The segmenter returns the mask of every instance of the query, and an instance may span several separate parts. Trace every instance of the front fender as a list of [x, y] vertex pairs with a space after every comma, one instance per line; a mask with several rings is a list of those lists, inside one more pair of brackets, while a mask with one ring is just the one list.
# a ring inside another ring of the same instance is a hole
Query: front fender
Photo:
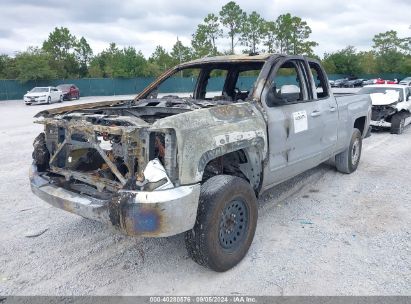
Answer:
[[265, 159], [267, 152], [267, 143], [266, 124], [262, 114], [252, 103], [245, 102], [227, 105], [221, 105], [210, 108], [205, 108], [168, 117], [160, 120], [153, 124], [153, 128], [172, 128], [176, 131], [177, 147], [178, 152], [177, 157], [179, 169], [179, 181], [181, 185], [196, 183], [201, 181], [205, 166], [211, 160], [219, 156], [235, 151], [248, 148], [257, 150], [260, 158]]

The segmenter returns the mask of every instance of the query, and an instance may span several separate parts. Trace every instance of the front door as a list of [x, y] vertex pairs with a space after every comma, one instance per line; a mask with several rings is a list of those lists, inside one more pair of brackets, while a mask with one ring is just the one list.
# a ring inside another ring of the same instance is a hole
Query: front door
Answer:
[[262, 95], [262, 99], [268, 118], [269, 164], [264, 177], [264, 187], [268, 188], [319, 164], [322, 157], [322, 148], [321, 141], [323, 134], [323, 128], [321, 106], [320, 102], [313, 100], [311, 91], [311, 77], [305, 61], [300, 59], [281, 59], [273, 69]]

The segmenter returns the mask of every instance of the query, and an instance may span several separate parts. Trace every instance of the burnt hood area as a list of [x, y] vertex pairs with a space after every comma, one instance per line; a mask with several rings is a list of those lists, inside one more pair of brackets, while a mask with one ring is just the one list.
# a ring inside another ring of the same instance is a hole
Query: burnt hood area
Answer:
[[[234, 103], [232, 101], [220, 100], [196, 100], [192, 98], [181, 98], [169, 95], [161, 98], [145, 99], [135, 102], [131, 101], [122, 103], [116, 105], [99, 107], [82, 109], [68, 109], [68, 111], [63, 110], [59, 113], [47, 113], [40, 115], [36, 115], [37, 117], [41, 116], [46, 117], [54, 116], [54, 118], [58, 118], [68, 120], [75, 118], [82, 118], [89, 120], [94, 124], [110, 125], [108, 124], [128, 126], [135, 125], [137, 121], [141, 122], [141, 120], [146, 123], [151, 124], [160, 119], [198, 109]], [[93, 121], [93, 117], [95, 118], [99, 117], [105, 120], [99, 122]], [[120, 119], [115, 123], [116, 118]]]

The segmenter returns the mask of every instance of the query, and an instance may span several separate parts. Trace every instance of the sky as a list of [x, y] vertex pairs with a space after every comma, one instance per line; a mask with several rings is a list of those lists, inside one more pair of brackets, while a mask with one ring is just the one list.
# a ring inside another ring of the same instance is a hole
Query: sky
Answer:
[[[19, 51], [23, 51], [29, 46], [40, 46], [54, 28], [62, 26], [69, 28], [70, 32], [78, 37], [84, 36], [96, 54], [106, 48], [111, 41], [120, 46], [133, 46], [148, 57], [154, 50], [157, 45], [161, 45], [169, 51], [178, 38], [188, 46], [192, 34], [208, 13], [218, 14], [222, 6], [228, 2], [212, 0], [203, 1], [195, 0], [127, 0], [123, 1], [115, 0], [62, 0], [58, 1], [46, 0], [0, 0], [0, 53], [12, 55]], [[267, 20], [275, 20], [280, 14], [289, 13], [305, 20], [312, 29], [311, 39], [319, 43], [314, 52], [322, 57], [325, 52], [332, 52], [353, 44], [359, 51], [369, 49], [372, 44], [372, 38], [375, 34], [389, 30], [396, 30], [400, 37], [411, 36], [411, 0], [346, 0], [342, 1], [322, 0], [237, 0], [236, 2], [247, 14], [256, 11]], [[229, 50], [229, 38], [221, 38], [218, 42], [219, 50]]]

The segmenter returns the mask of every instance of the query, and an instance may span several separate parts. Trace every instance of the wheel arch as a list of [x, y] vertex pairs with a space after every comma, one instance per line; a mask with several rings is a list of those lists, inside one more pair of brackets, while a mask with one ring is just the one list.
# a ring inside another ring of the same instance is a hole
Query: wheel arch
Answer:
[[251, 140], [240, 141], [227, 144], [206, 152], [201, 157], [198, 166], [198, 171], [201, 176], [201, 180], [204, 181], [213, 176], [221, 174], [232, 175], [241, 177], [247, 180], [251, 185], [257, 196], [260, 189], [263, 175], [263, 166], [264, 154], [263, 156], [264, 140], [258, 137]]
[[365, 131], [366, 121], [366, 117], [364, 116], [363, 116], [356, 118], [354, 121], [354, 125], [353, 127], [357, 129], [361, 132], [362, 136], [364, 136], [367, 131], [366, 129]]

